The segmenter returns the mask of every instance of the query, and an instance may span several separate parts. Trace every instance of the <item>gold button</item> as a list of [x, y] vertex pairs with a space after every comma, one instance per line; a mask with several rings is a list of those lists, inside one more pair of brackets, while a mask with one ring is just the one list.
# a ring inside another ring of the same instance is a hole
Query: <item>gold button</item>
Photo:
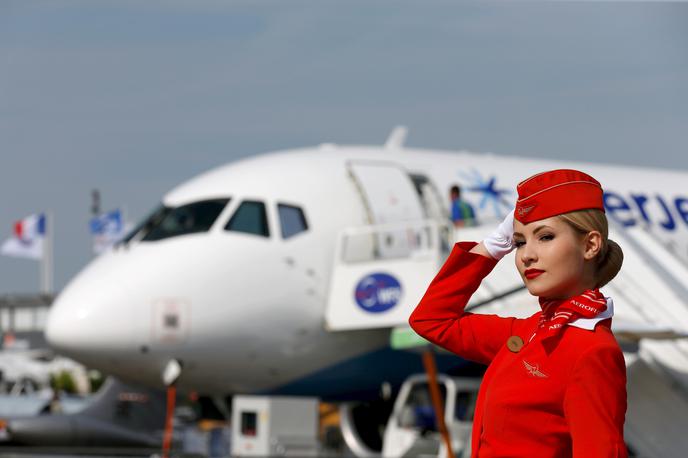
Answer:
[[524, 344], [524, 342], [519, 336], [513, 335], [515, 336], [510, 336], [507, 341], [507, 346], [510, 351], [516, 353], [520, 351]]

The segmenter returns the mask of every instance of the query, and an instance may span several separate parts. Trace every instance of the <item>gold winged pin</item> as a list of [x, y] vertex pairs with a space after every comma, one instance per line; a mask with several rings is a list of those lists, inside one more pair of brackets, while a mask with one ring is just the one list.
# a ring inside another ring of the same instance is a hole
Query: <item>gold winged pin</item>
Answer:
[[539, 366], [537, 365], [533, 365], [524, 360], [522, 360], [524, 365], [526, 369], [531, 375], [542, 378], [547, 378], [548, 376], [539, 370]]

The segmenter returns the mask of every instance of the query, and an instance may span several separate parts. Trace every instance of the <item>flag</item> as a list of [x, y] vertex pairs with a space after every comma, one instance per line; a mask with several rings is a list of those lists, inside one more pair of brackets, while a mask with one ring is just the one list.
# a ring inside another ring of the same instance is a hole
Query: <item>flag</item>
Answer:
[[126, 233], [127, 227], [124, 221], [120, 208], [112, 211], [99, 215], [91, 219], [90, 224], [90, 231], [93, 236], [93, 249], [95, 253], [99, 254], [110, 248], [124, 237]]
[[14, 228], [13, 235], [4, 242], [0, 248], [0, 254], [17, 257], [22, 257], [34, 259], [38, 259], [42, 258], [44, 241], [46, 234], [46, 219], [44, 214], [33, 214], [15, 223]]

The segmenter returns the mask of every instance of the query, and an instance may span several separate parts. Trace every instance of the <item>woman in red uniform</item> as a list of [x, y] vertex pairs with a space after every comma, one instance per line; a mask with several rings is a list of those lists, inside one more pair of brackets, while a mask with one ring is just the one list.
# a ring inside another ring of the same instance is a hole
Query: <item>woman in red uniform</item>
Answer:
[[[493, 234], [478, 244], [471, 242], [458, 242], [409, 319], [410, 324], [417, 333], [432, 342], [464, 358], [488, 365], [481, 386], [475, 410], [472, 440], [472, 456], [480, 458], [496, 457], [559, 458], [627, 457], [623, 431], [626, 408], [626, 369], [622, 351], [610, 329], [614, 303], [598, 291], [618, 273], [623, 259], [621, 248], [609, 239], [601, 186], [593, 177], [575, 170], [555, 170], [533, 176], [519, 184], [516, 207]], [[538, 297], [541, 310], [525, 320], [467, 313], [463, 310], [472, 295], [501, 258], [514, 249], [517, 268], [529, 292]]]

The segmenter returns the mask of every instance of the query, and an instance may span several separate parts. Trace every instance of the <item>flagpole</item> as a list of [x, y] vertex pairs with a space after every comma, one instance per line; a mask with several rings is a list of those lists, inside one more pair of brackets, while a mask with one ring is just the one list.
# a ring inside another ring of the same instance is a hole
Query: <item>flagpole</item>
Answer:
[[48, 249], [49, 256], [48, 271], [47, 292], [51, 295], [54, 291], [54, 246], [54, 216], [52, 211], [49, 211], [48, 214], [50, 231], [48, 235], [49, 245], [49, 251]]
[[47, 254], [49, 242], [48, 241], [48, 235], [52, 229], [49, 223], [48, 217], [48, 213], [46, 211], [45, 215], [44, 236], [41, 242], [42, 244], [42, 249], [40, 265], [40, 290], [41, 294], [47, 294], [47, 272], [48, 256]]
[[46, 220], [45, 225], [45, 236], [43, 242], [43, 251], [41, 261], [41, 293], [46, 294], [51, 294], [53, 289], [53, 219], [53, 215], [51, 211], [47, 211], [45, 215]]

